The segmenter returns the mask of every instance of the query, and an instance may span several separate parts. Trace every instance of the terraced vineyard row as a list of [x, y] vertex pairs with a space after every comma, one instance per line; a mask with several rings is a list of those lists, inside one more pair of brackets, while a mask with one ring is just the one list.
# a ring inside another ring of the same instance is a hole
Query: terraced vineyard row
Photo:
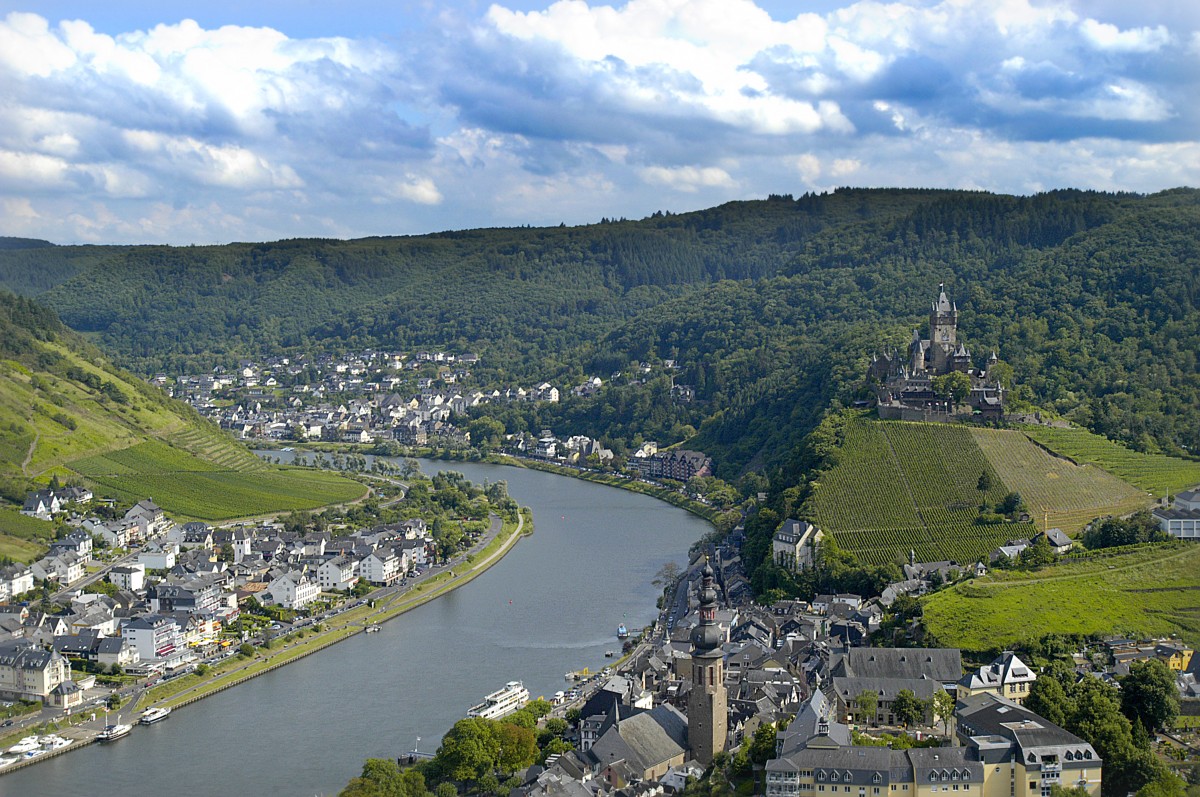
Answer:
[[954, 560], [967, 565], [1010, 539], [1035, 533], [1031, 524], [982, 525], [975, 523], [978, 506], [983, 497], [977, 488], [981, 474], [987, 472], [992, 484], [985, 497], [995, 504], [1009, 491], [964, 426], [870, 421], [859, 419], [849, 423], [837, 464], [822, 478], [812, 500], [816, 523], [833, 534], [838, 543], [864, 561], [876, 564], [907, 560], [912, 553], [920, 561]]
[[336, 474], [316, 471], [272, 472], [248, 474], [231, 471], [180, 473], [152, 473], [109, 475], [93, 478], [103, 491], [129, 502], [134, 502], [150, 496], [168, 512], [185, 517], [211, 521], [281, 512], [312, 509], [329, 504], [351, 501], [361, 497], [365, 488]]
[[266, 469], [266, 464], [240, 445], [233, 444], [224, 436], [224, 432], [215, 429], [207, 430], [193, 426], [168, 436], [170, 442], [226, 469], [241, 471], [261, 471]]
[[1168, 491], [1174, 493], [1200, 485], [1200, 461], [1188, 460], [1157, 454], [1145, 454], [1137, 452], [1080, 428], [1052, 428], [1040, 426], [1026, 426], [1021, 429], [1029, 437], [1056, 453], [1070, 458], [1079, 463], [1091, 463], [1130, 484], [1159, 496]]
[[308, 509], [356, 500], [364, 494], [365, 486], [334, 473], [296, 469], [272, 469], [246, 452], [258, 465], [254, 468], [227, 468], [158, 441], [149, 441], [120, 450], [69, 462], [68, 466], [89, 481], [99, 493], [132, 503], [149, 497], [175, 517], [216, 520]]
[[149, 441], [123, 449], [74, 461], [69, 465], [72, 469], [88, 477], [108, 475], [153, 473], [162, 472], [193, 472], [220, 471], [224, 468], [200, 459], [186, 452], [156, 441]]

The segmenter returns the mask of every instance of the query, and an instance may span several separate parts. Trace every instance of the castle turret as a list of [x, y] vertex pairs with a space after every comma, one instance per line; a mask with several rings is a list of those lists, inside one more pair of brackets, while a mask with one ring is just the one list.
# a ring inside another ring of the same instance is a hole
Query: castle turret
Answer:
[[910, 345], [910, 361], [911, 367], [914, 372], [920, 372], [926, 370], [925, 355], [925, 351], [924, 346], [918, 331], [914, 329], [913, 334], [913, 339]]

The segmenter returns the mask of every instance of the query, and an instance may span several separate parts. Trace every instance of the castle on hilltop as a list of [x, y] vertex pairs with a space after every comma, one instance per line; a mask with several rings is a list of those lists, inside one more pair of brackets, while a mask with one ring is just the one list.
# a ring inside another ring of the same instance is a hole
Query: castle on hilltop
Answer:
[[[929, 339], [922, 339], [915, 329], [905, 358], [896, 349], [874, 354], [867, 372], [867, 380], [874, 387], [880, 418], [907, 420], [948, 420], [966, 415], [997, 421], [1003, 414], [1003, 387], [987, 371], [999, 360], [994, 350], [987, 359], [986, 370], [972, 367], [972, 354], [958, 337], [958, 310], [940, 284], [937, 298], [932, 304], [929, 320]], [[970, 390], [960, 403], [935, 391], [933, 379], [956, 372], [965, 374], [970, 379]]]

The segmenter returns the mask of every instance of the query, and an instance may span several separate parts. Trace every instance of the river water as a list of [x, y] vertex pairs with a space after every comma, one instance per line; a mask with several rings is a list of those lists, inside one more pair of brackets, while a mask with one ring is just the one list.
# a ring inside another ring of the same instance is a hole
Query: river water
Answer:
[[620, 650], [614, 632], [620, 623], [639, 629], [656, 617], [654, 576], [666, 562], [684, 563], [687, 548], [710, 527], [682, 510], [646, 496], [551, 474], [492, 464], [421, 462], [424, 472], [446, 469], [462, 472], [473, 482], [507, 480], [512, 497], [533, 509], [536, 530], [487, 572], [462, 588], [386, 623], [381, 633], [357, 636], [273, 672], [179, 710], [166, 721], [150, 727], [136, 727], [129, 737], [108, 745], [96, 745], [0, 777], [0, 795], [161, 797], [164, 793], [199, 795], [334, 795], [369, 757], [394, 757], [411, 749], [434, 752], [443, 733], [474, 703], [509, 680], [522, 680], [534, 696], [548, 696], [566, 687], [563, 675], [568, 670], [603, 667], [605, 650]]

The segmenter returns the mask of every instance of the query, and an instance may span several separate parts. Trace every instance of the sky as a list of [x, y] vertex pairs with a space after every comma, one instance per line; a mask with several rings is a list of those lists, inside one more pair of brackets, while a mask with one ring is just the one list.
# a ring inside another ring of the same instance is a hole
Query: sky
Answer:
[[577, 224], [710, 207], [727, 201], [832, 190], [840, 186], [966, 188], [1027, 195], [1060, 187], [1150, 193], [1180, 185], [1200, 186], [1200, 3], [1169, 0], [814, 0], [689, 0], [446, 2], [339, 0], [175, 0], [145, 1], [0, 0], [0, 235], [42, 238], [55, 242], [204, 244], [303, 237], [349, 238], [497, 226]]

